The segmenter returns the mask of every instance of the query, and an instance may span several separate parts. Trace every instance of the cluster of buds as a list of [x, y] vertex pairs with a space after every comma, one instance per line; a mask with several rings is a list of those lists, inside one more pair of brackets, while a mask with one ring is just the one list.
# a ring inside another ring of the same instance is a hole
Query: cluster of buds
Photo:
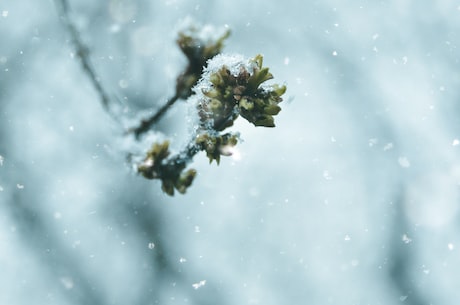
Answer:
[[177, 158], [169, 159], [170, 153], [168, 140], [160, 144], [155, 143], [148, 152], [143, 162], [138, 167], [138, 172], [148, 179], [160, 179], [162, 182], [162, 190], [169, 195], [174, 195], [174, 189], [183, 194], [192, 183], [196, 173], [195, 169], [184, 170], [186, 162]]
[[196, 143], [201, 151], [205, 151], [210, 163], [214, 160], [216, 160], [216, 163], [219, 164], [221, 155], [226, 156], [232, 155], [232, 148], [237, 144], [238, 140], [238, 134], [227, 133], [222, 135], [210, 135], [210, 133], [204, 133], [199, 135], [196, 139]]
[[191, 26], [180, 32], [177, 42], [180, 48], [188, 60], [188, 66], [184, 73], [178, 77], [176, 87], [176, 94], [173, 100], [189, 98], [189, 102], [194, 100], [199, 119], [196, 136], [182, 152], [172, 155], [169, 149], [169, 141], [158, 144], [154, 144], [147, 154], [144, 160], [138, 167], [138, 172], [148, 179], [158, 179], [162, 181], [162, 190], [169, 195], [173, 195], [176, 190], [183, 194], [192, 183], [197, 172], [193, 169], [185, 170], [186, 166], [199, 151], [204, 151], [212, 164], [213, 159], [219, 164], [221, 156], [228, 156], [232, 154], [233, 148], [238, 142], [239, 135], [232, 133], [223, 133], [226, 128], [232, 126], [235, 120], [240, 116], [256, 126], [274, 127], [274, 116], [278, 114], [281, 109], [278, 105], [282, 100], [281, 96], [285, 93], [287, 87], [276, 85], [264, 85], [266, 81], [274, 78], [267, 67], [263, 67], [263, 57], [259, 55], [252, 59], [247, 60], [240, 56], [220, 55], [224, 41], [231, 33], [227, 30], [219, 32], [210, 27], [199, 27]]
[[[240, 59], [232, 63], [233, 67], [225, 65], [225, 55], [217, 56], [208, 63], [208, 80], [203, 84], [198, 83], [197, 87], [204, 96], [200, 101], [198, 105], [202, 125], [217, 131], [221, 131], [232, 125], [234, 120], [240, 115], [251, 123], [256, 126], [275, 127], [273, 116], [278, 114], [281, 109], [278, 105], [282, 100], [281, 96], [285, 93], [287, 87], [278, 85], [264, 86], [262, 84], [273, 77], [268, 68], [262, 66], [264, 58], [260, 55], [246, 62]], [[224, 64], [214, 71], [213, 69], [214, 61]]]
[[220, 155], [227, 156], [232, 155], [232, 148], [238, 143], [238, 135], [230, 133], [221, 134], [226, 128], [232, 126], [236, 118], [240, 115], [256, 126], [275, 127], [273, 116], [278, 114], [281, 109], [278, 105], [282, 100], [281, 96], [285, 93], [287, 87], [278, 85], [266, 86], [261, 85], [273, 77], [268, 68], [262, 66], [263, 58], [259, 55], [252, 59], [246, 60], [238, 56], [219, 55], [209, 61], [203, 77], [194, 89], [196, 93], [196, 98], [200, 122], [200, 127], [195, 141], [199, 150], [205, 151], [211, 163], [214, 159], [219, 165]]

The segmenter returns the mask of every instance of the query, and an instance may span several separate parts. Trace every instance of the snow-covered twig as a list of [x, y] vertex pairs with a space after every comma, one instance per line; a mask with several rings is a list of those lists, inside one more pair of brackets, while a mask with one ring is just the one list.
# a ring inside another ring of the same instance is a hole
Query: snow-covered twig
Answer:
[[[183, 151], [176, 154], [170, 154], [168, 141], [153, 144], [142, 163], [138, 165], [138, 171], [147, 179], [161, 179], [163, 192], [173, 196], [175, 189], [183, 194], [191, 184], [196, 174], [194, 169], [185, 170], [187, 165], [199, 151], [205, 151], [211, 163], [214, 159], [218, 164], [221, 156], [231, 155], [232, 147], [237, 144], [239, 135], [235, 133], [222, 133], [226, 128], [232, 126], [235, 119], [240, 116], [256, 126], [275, 127], [273, 116], [278, 114], [281, 109], [278, 105], [282, 100], [281, 96], [285, 93], [286, 87], [277, 85], [268, 86], [263, 83], [273, 77], [268, 68], [262, 66], [263, 57], [259, 55], [252, 59], [245, 59], [239, 55], [221, 55], [223, 44], [230, 33], [229, 29], [218, 30], [210, 26], [200, 26], [188, 23], [184, 30], [180, 31], [177, 43], [188, 60], [187, 69], [177, 78], [175, 94], [149, 118], [142, 120], [139, 125], [128, 130], [127, 133], [132, 133], [137, 139], [150, 130], [179, 99], [188, 99], [196, 110], [199, 121], [194, 135]], [[109, 115], [119, 122], [119, 118], [111, 109], [112, 102], [107, 92], [102, 85], [91, 63], [88, 48], [82, 40], [79, 32], [69, 16], [69, 5], [67, 0], [55, 0], [61, 19], [69, 32], [84, 71], [99, 95], [102, 105]]]
[[184, 72], [177, 77], [175, 95], [171, 98], [153, 114], [149, 118], [145, 119], [137, 126], [128, 130], [128, 133], [132, 133], [138, 138], [142, 135], [150, 130], [179, 99], [186, 99], [193, 94], [192, 89], [196, 84], [200, 78], [202, 73], [203, 67], [206, 67], [207, 62], [222, 51], [224, 41], [230, 36], [230, 32], [227, 28], [221, 29], [217, 29], [211, 26], [203, 26], [195, 23], [188, 19], [184, 23], [184, 28], [179, 31], [179, 36], [177, 40], [178, 45], [188, 60], [188, 64]]
[[176, 154], [171, 154], [168, 141], [161, 143], [155, 143], [149, 151], [143, 162], [138, 167], [138, 171], [147, 179], [161, 179], [163, 192], [173, 196], [175, 189], [183, 194], [191, 184], [197, 172], [192, 169], [184, 171], [187, 165], [199, 151], [205, 151], [211, 163], [214, 159], [218, 164], [221, 156], [227, 156], [231, 154], [231, 148], [238, 143], [238, 134], [224, 132], [226, 128], [232, 126], [235, 120], [240, 116], [256, 126], [275, 127], [273, 116], [277, 115], [281, 109], [278, 105], [282, 100], [281, 96], [285, 93], [287, 87], [276, 85], [265, 85], [266, 81], [274, 78], [267, 67], [263, 67], [263, 59], [260, 54], [250, 60], [238, 55], [226, 55], [220, 54], [208, 62], [208, 66], [203, 72], [202, 77], [193, 89], [194, 93], [188, 101], [196, 108], [198, 120], [195, 132], [190, 142], [183, 151]]

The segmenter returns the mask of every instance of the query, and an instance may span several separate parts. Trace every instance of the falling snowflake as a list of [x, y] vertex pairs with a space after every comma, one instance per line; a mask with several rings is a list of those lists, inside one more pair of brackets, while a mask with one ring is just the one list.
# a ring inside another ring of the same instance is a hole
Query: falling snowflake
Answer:
[[391, 150], [393, 147], [393, 143], [388, 143], [384, 146], [383, 150], [386, 151]]
[[402, 237], [402, 241], [407, 244], [411, 243], [412, 241], [411, 237], [410, 239], [409, 236], [407, 234], [403, 234]]
[[60, 280], [62, 285], [63, 285], [65, 289], [69, 290], [73, 288], [74, 287], [74, 283], [72, 278], [68, 277], [62, 277]]
[[192, 284], [192, 286], [195, 290], [200, 288], [206, 284], [206, 280], [202, 280], [197, 283]]
[[410, 162], [407, 157], [399, 157], [398, 160], [399, 165], [404, 168], [406, 168], [410, 167]]

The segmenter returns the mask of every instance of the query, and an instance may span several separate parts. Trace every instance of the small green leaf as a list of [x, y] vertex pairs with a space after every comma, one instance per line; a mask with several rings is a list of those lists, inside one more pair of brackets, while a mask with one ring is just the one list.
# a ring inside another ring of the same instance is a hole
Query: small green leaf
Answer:
[[269, 72], [269, 68], [263, 68], [259, 71], [255, 71], [253, 75], [249, 78], [248, 83], [248, 90], [251, 92], [255, 91], [260, 85], [261, 84], [266, 81], [273, 78], [273, 75]]
[[260, 70], [262, 68], [263, 60], [263, 56], [259, 54], [255, 56], [253, 60], [257, 65], [257, 66]]
[[273, 92], [278, 96], [279, 96], [283, 95], [286, 91], [286, 89], [287, 89], [285, 85], [281, 86], [280, 86], [276, 84], [272, 86]]
[[239, 103], [239, 106], [244, 109], [248, 111], [251, 111], [254, 107], [254, 103], [251, 101], [250, 101], [246, 98], [242, 98]]

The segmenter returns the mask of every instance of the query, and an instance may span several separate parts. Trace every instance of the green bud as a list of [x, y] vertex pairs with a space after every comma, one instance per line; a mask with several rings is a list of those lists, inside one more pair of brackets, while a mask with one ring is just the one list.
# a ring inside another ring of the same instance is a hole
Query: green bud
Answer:
[[162, 182], [162, 190], [167, 194], [171, 196], [175, 195], [174, 194], [174, 185], [172, 181], [164, 179]]
[[186, 173], [182, 175], [181, 179], [183, 183], [186, 187], [189, 187], [192, 183], [197, 173], [196, 171], [197, 170], [191, 169], [186, 172]]
[[181, 174], [180, 176], [175, 183], [175, 188], [182, 194], [184, 194], [185, 193], [187, 188], [191, 185], [196, 175], [196, 171], [193, 169], [191, 169], [186, 172]]
[[138, 172], [142, 174], [145, 178], [149, 179], [153, 179], [157, 176], [156, 175], [152, 169], [154, 160], [150, 159], [148, 159], [138, 166]]
[[260, 84], [273, 77], [268, 71], [270, 70], [267, 68], [262, 68], [264, 69], [254, 71], [254, 73], [249, 77], [248, 82], [247, 89], [248, 87], [248, 92], [250, 92], [250, 94], [254, 93], [260, 85]]
[[256, 63], [258, 68], [260, 69], [262, 68], [263, 60], [263, 56], [259, 54], [257, 55], [256, 55], [254, 59], [251, 61], [254, 61]]
[[[185, 193], [187, 189], [192, 183], [196, 175], [196, 170], [184, 170], [189, 160], [199, 151], [204, 151], [210, 162], [220, 163], [221, 156], [231, 156], [234, 152], [233, 146], [237, 145], [238, 137], [232, 133], [221, 134], [227, 127], [232, 126], [235, 119], [240, 115], [256, 126], [275, 127], [274, 118], [281, 110], [278, 104], [283, 100], [281, 96], [286, 92], [286, 86], [275, 85], [267, 86], [261, 86], [261, 84], [273, 78], [267, 67], [263, 67], [263, 58], [260, 54], [251, 59], [253, 63], [248, 67], [245, 62], [236, 62], [236, 66], [228, 67], [224, 65], [215, 70], [214, 65], [208, 80], [204, 80], [206, 89], [198, 93], [200, 99], [197, 104], [197, 110], [201, 121], [198, 130], [199, 135], [195, 138], [195, 142], [188, 145], [185, 154], [169, 157], [169, 142], [157, 143], [150, 149], [143, 163], [138, 166], [139, 172], [148, 179], [156, 178], [162, 180], [162, 188], [165, 193], [172, 196], [176, 190], [180, 193]], [[229, 34], [225, 34], [215, 45], [200, 45], [191, 37], [181, 37], [181, 47], [189, 59], [194, 62], [183, 76], [180, 83], [186, 90], [195, 76], [200, 75], [202, 65], [196, 65], [200, 56], [206, 57], [214, 52]], [[235, 74], [235, 67], [239, 67], [239, 71]]]
[[203, 91], [203, 94], [208, 97], [211, 98], [215, 98], [219, 96], [219, 91], [215, 89], [212, 89], [208, 91]]
[[220, 112], [222, 109], [222, 103], [217, 99], [213, 98], [208, 104], [211, 111], [215, 113], [216, 112]]
[[221, 75], [218, 73], [212, 73], [210, 76], [210, 81], [213, 85], [217, 87], [217, 86], [221, 85], [223, 81]]
[[214, 153], [212, 154], [207, 154], [207, 155], [209, 159], [210, 165], [214, 159], [215, 160], [218, 166], [220, 163], [220, 154], [218, 153]]
[[287, 88], [286, 87], [285, 85], [281, 86], [280, 86], [276, 84], [272, 86], [272, 89], [275, 94], [279, 97], [285, 93]]
[[254, 107], [254, 103], [251, 101], [250, 101], [246, 98], [242, 98], [239, 103], [239, 106], [244, 109], [248, 111], [251, 111]]
[[231, 86], [227, 86], [229, 87], [226, 87], [222, 94], [224, 99], [228, 100], [229, 99], [233, 97], [233, 88]]
[[268, 106], [264, 108], [264, 113], [270, 115], [277, 115], [281, 110], [281, 108], [279, 106], [275, 105], [268, 105]]
[[274, 120], [272, 116], [268, 115], [263, 115], [259, 117], [258, 117], [256, 121], [254, 123], [255, 126], [274, 127], [275, 127]]
[[152, 147], [147, 153], [147, 158], [151, 158], [155, 161], [164, 159], [168, 157], [170, 153], [169, 150], [169, 141], [164, 141], [162, 144], [154, 143]]

